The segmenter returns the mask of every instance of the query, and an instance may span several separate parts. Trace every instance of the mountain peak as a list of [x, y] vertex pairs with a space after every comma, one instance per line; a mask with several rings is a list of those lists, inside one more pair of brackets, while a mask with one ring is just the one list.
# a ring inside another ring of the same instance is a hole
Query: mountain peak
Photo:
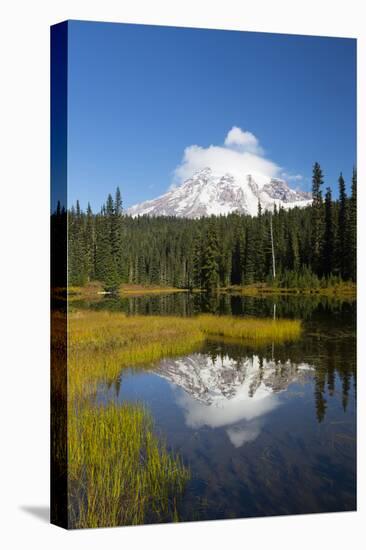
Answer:
[[296, 206], [304, 207], [311, 203], [311, 194], [291, 189], [286, 181], [258, 174], [234, 175], [230, 172], [216, 173], [208, 166], [197, 171], [178, 186], [171, 189], [166, 193], [158, 198], [135, 205], [128, 209], [127, 213], [134, 217], [139, 215], [162, 216], [172, 216], [194, 218], [216, 215], [227, 215], [233, 212], [244, 214], [256, 215], [259, 201], [264, 210], [272, 210], [274, 206], [288, 208]]

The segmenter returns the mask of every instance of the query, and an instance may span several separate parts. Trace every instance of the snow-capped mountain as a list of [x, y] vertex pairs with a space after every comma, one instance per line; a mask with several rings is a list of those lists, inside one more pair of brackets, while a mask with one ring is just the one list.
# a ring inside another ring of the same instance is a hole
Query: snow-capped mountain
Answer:
[[173, 216], [195, 218], [213, 215], [226, 215], [233, 212], [256, 215], [258, 210], [258, 202], [260, 202], [263, 210], [272, 210], [275, 204], [288, 209], [296, 206], [303, 207], [311, 204], [311, 194], [305, 192], [291, 189], [286, 181], [257, 174], [240, 176], [235, 176], [228, 173], [222, 174], [214, 173], [209, 167], [198, 171], [191, 177], [178, 186], [171, 189], [166, 193], [158, 198], [135, 205], [128, 209], [127, 213], [134, 217], [139, 215], [162, 216]]

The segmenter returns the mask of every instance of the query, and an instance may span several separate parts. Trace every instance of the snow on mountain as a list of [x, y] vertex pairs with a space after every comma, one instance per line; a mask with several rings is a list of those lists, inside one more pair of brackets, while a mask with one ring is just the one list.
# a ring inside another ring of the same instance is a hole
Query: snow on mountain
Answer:
[[194, 218], [216, 215], [226, 215], [233, 212], [256, 215], [258, 208], [258, 202], [260, 202], [263, 210], [272, 210], [274, 205], [288, 209], [296, 206], [303, 207], [311, 204], [311, 194], [290, 188], [286, 181], [257, 174], [248, 174], [240, 177], [227, 173], [221, 174], [215, 173], [208, 167], [197, 172], [177, 187], [171, 189], [160, 197], [133, 206], [127, 210], [128, 214], [134, 217], [139, 215], [162, 216], [172, 216]]
[[183, 409], [187, 426], [195, 429], [205, 426], [212, 428], [224, 428], [231, 443], [237, 448], [256, 439], [260, 433], [266, 416], [281, 404], [279, 394], [287, 389], [291, 383], [303, 383], [315, 368], [307, 364], [295, 364], [289, 361], [283, 362], [265, 359], [261, 360], [255, 355], [237, 361], [226, 355], [214, 357], [199, 353], [178, 359], [166, 359], [160, 362], [159, 367], [154, 372], [171, 383], [173, 388], [179, 389], [176, 393], [176, 401]]
[[297, 364], [288, 361], [281, 363], [277, 361], [264, 359], [261, 362], [258, 356], [254, 355], [239, 361], [232, 359], [228, 356], [217, 356], [214, 360], [210, 355], [195, 353], [185, 357], [176, 359], [165, 359], [160, 362], [158, 367], [154, 369], [155, 373], [180, 387], [195, 399], [208, 406], [221, 404], [233, 399], [260, 399], [271, 393], [277, 393], [283, 391], [292, 383], [302, 381], [309, 371], [313, 371], [313, 367], [305, 363]]

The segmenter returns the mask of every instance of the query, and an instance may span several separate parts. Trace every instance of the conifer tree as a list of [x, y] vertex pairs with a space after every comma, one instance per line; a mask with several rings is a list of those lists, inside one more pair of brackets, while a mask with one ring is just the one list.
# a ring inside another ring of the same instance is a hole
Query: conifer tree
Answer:
[[95, 264], [94, 260], [95, 252], [95, 235], [94, 218], [90, 203], [88, 203], [86, 215], [85, 230], [84, 234], [85, 252], [85, 264], [87, 275], [88, 282], [89, 281], [95, 278]]
[[159, 260], [158, 255], [158, 251], [159, 250], [155, 249], [152, 252], [152, 256], [150, 265], [149, 274], [149, 282], [153, 284], [158, 285], [160, 282]]
[[340, 276], [347, 279], [349, 271], [348, 261], [349, 257], [348, 250], [348, 216], [347, 199], [345, 183], [342, 173], [341, 172], [338, 180], [339, 188], [339, 206], [338, 221], [337, 244], [338, 265]]
[[107, 200], [107, 204], [103, 206], [96, 225], [97, 229], [96, 244], [96, 276], [103, 284], [106, 291], [113, 292], [117, 289], [119, 281], [114, 258], [113, 258], [111, 242], [110, 220], [111, 212], [113, 213], [111, 200]]
[[202, 281], [202, 241], [201, 234], [197, 234], [194, 241], [193, 246], [193, 286], [196, 288], [200, 288], [203, 286]]
[[120, 280], [116, 269], [116, 265], [112, 255], [109, 250], [105, 257], [105, 274], [103, 282], [104, 284], [104, 289], [108, 292], [115, 293], [118, 289], [120, 282]]
[[83, 216], [78, 199], [76, 202], [76, 209], [72, 208], [69, 214], [68, 219], [68, 280], [70, 285], [84, 285], [87, 280], [87, 269], [85, 245], [83, 227]]
[[265, 267], [265, 259], [264, 226], [264, 221], [263, 219], [261, 203], [258, 201], [258, 209], [256, 222], [255, 241], [255, 255], [254, 259], [255, 265], [255, 281], [263, 281], [264, 277]]
[[245, 241], [244, 266], [244, 277], [243, 284], [248, 285], [253, 283], [255, 276], [255, 245], [253, 231], [252, 227], [248, 227], [246, 232]]
[[232, 250], [231, 273], [231, 283], [234, 285], [240, 285], [242, 280], [242, 262], [241, 253], [242, 249], [240, 236], [238, 234], [235, 238], [234, 245]]
[[219, 249], [217, 235], [215, 227], [212, 222], [208, 227], [205, 246], [202, 252], [201, 279], [203, 288], [208, 292], [213, 292], [217, 290], [219, 286]]
[[352, 177], [352, 187], [351, 196], [349, 204], [349, 222], [348, 245], [348, 257], [349, 275], [352, 280], [356, 282], [357, 272], [356, 260], [357, 256], [357, 173], [354, 167]]
[[312, 253], [311, 264], [313, 271], [319, 275], [321, 275], [322, 264], [322, 260], [321, 256], [323, 247], [323, 219], [322, 196], [321, 187], [323, 183], [323, 174], [320, 165], [316, 162], [313, 167], [312, 188], [312, 243]]
[[119, 268], [120, 264], [121, 241], [120, 238], [120, 220], [122, 204], [119, 188], [116, 197], [118, 202], [118, 206], [114, 201], [111, 194], [108, 195], [105, 207], [105, 214], [104, 221], [105, 225], [104, 230], [105, 232], [103, 236], [106, 242], [106, 248], [104, 254], [104, 276], [103, 280], [106, 290], [113, 292], [117, 289], [121, 281], [121, 276]]
[[126, 273], [124, 263], [124, 258], [123, 235], [122, 237], [123, 229], [123, 219], [122, 214], [123, 214], [121, 193], [119, 187], [117, 187], [115, 197], [113, 214], [111, 220], [111, 237], [112, 253], [115, 259], [116, 267], [120, 279], [126, 278]]
[[287, 268], [295, 272], [299, 271], [300, 264], [299, 251], [298, 241], [298, 237], [297, 233], [292, 225], [289, 225], [287, 236], [287, 250], [286, 252]]
[[334, 264], [335, 244], [334, 227], [333, 212], [333, 208], [331, 188], [329, 186], [326, 190], [325, 199], [325, 224], [324, 233], [323, 256], [323, 272], [327, 277], [333, 272]]
[[117, 187], [115, 196], [115, 200], [114, 207], [116, 216], [119, 217], [122, 215], [122, 199], [120, 189], [121, 188]]

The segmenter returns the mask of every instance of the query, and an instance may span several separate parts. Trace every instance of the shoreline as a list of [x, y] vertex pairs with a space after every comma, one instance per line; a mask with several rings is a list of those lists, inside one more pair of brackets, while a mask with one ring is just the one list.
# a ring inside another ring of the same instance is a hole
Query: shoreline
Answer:
[[230, 286], [219, 290], [219, 292], [225, 292], [233, 294], [239, 294], [245, 296], [255, 296], [259, 297], [280, 296], [323, 296], [339, 298], [357, 298], [357, 285], [353, 283], [346, 283], [330, 287], [322, 288], [284, 288], [267, 286], [266, 284], [259, 283], [257, 284], [242, 286]]
[[[333, 298], [357, 299], [357, 285], [354, 283], [343, 283], [334, 286], [322, 288], [289, 288], [271, 287], [264, 283], [255, 283], [251, 285], [239, 286], [228, 286], [217, 289], [217, 294], [233, 294], [251, 297], [292, 296], [323, 296]], [[106, 296], [135, 297], [153, 295], [165, 295], [181, 293], [202, 294], [206, 292], [197, 288], [189, 289], [152, 285], [122, 284], [115, 294], [104, 291], [101, 283], [97, 282], [93, 282], [84, 286], [74, 287], [70, 287], [67, 289], [54, 289], [57, 293], [61, 294], [65, 292], [68, 300], [101, 298]]]

